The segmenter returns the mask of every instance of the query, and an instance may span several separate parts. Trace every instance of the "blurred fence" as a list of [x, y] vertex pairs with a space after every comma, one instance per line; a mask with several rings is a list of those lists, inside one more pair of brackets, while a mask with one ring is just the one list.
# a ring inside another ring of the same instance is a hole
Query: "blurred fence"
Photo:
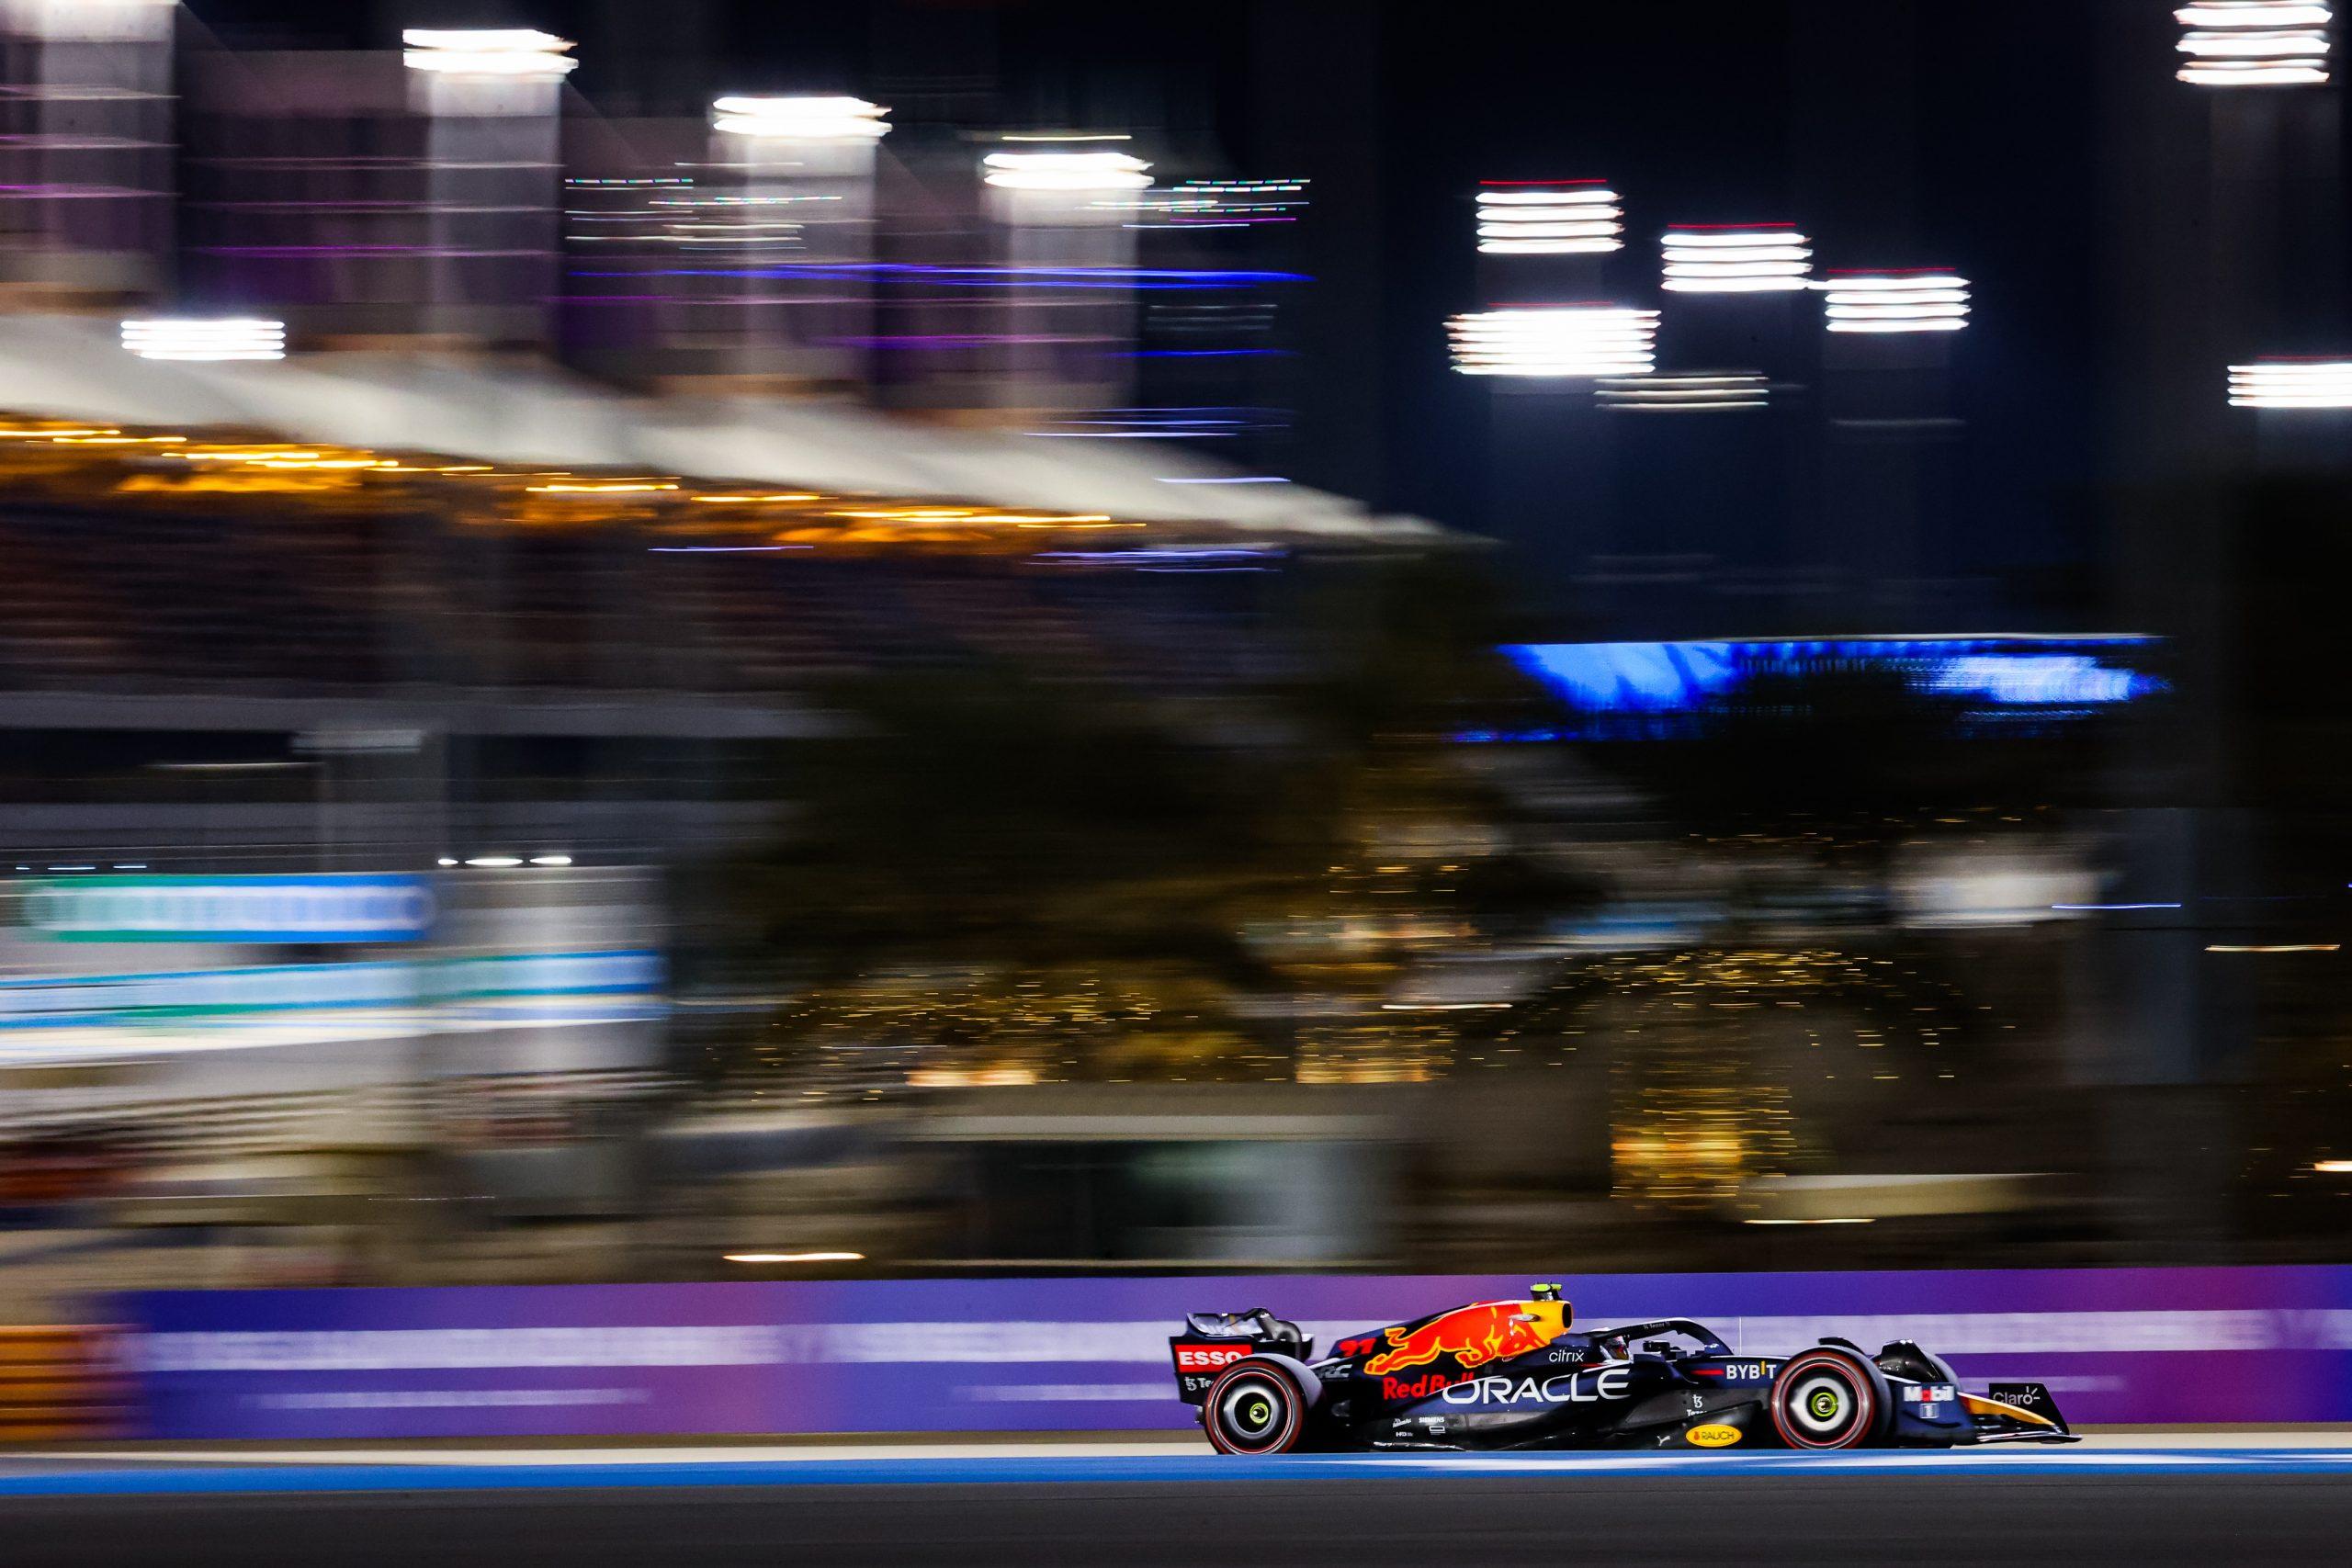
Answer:
[[[1190, 1417], [1174, 1399], [1165, 1339], [1185, 1311], [1268, 1306], [1329, 1342], [1335, 1336], [1471, 1300], [1523, 1295], [1526, 1277], [1263, 1276], [760, 1283], [139, 1293], [120, 1302], [143, 1435], [175, 1439], [1181, 1428]], [[1970, 1381], [2029, 1376], [2049, 1383], [2072, 1420], [2089, 1423], [2278, 1423], [2352, 1420], [2352, 1267], [1563, 1277], [1580, 1325], [1686, 1314], [1710, 1322], [1738, 1349], [1788, 1353], [1834, 1333], [1871, 1348], [1902, 1336], [1948, 1356]]]

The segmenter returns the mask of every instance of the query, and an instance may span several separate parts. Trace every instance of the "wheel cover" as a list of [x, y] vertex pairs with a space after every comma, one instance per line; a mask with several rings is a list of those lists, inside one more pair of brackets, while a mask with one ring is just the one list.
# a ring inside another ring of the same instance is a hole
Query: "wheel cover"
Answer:
[[1868, 1439], [1876, 1412], [1876, 1399], [1868, 1382], [1839, 1357], [1817, 1356], [1797, 1359], [1784, 1372], [1784, 1382], [1774, 1392], [1773, 1420], [1785, 1441], [1797, 1448], [1836, 1449], [1858, 1446]]
[[1277, 1397], [1259, 1380], [1241, 1380], [1220, 1402], [1218, 1413], [1231, 1433], [1252, 1444], [1262, 1441], [1276, 1427], [1280, 1413]]
[[1843, 1381], [1825, 1372], [1808, 1379], [1799, 1385], [1794, 1402], [1797, 1420], [1809, 1430], [1826, 1436], [1833, 1434], [1844, 1427], [1852, 1403]]
[[1282, 1373], [1254, 1367], [1236, 1367], [1218, 1380], [1209, 1393], [1206, 1426], [1214, 1447], [1236, 1454], [1279, 1453], [1295, 1445], [1303, 1421], [1305, 1401]]

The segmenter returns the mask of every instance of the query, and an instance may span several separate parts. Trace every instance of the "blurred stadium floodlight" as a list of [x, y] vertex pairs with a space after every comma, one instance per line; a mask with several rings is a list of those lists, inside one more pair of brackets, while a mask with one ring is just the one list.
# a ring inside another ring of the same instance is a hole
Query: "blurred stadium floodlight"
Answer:
[[1673, 292], [1714, 292], [1732, 293], [1799, 290], [1809, 286], [1811, 268], [1811, 242], [1790, 224], [1748, 227], [1682, 226], [1668, 229], [1663, 236], [1664, 289]]
[[1597, 179], [1567, 182], [1482, 182], [1476, 196], [1477, 251], [1490, 254], [1603, 254], [1623, 248], [1623, 213], [1619, 195]]
[[2175, 10], [2186, 30], [2177, 48], [2188, 58], [2177, 72], [2177, 80], [2210, 86], [2318, 85], [2328, 81], [2330, 6], [2323, 0], [2199, 0]]
[[175, 152], [173, 130], [175, 6], [172, 0], [0, 0], [0, 104], [6, 104], [7, 133], [0, 136], [0, 243], [10, 284], [35, 282], [94, 298], [149, 297], [170, 276]]
[[[986, 152], [980, 170], [1003, 264], [1015, 272], [1050, 273], [1091, 283], [1081, 299], [1057, 299], [1026, 288], [1002, 288], [989, 327], [999, 339], [992, 369], [1001, 408], [1054, 411], [1047, 419], [1068, 418], [1071, 409], [1117, 409], [1135, 402], [1133, 346], [1138, 319], [1134, 290], [1137, 234], [1128, 224], [1140, 193], [1154, 184], [1149, 163], [1127, 152], [1101, 147], [1046, 145]], [[1123, 132], [1015, 132], [1023, 141], [1096, 141]], [[1074, 362], [1061, 343], [1088, 342], [1096, 349], [1084, 362]]]
[[1124, 152], [990, 152], [983, 157], [983, 183], [1001, 189], [1078, 193], [1097, 193], [1147, 188], [1153, 183], [1148, 163]]
[[2263, 359], [2248, 365], [2229, 366], [2229, 401], [2232, 406], [2265, 409], [2352, 409], [2352, 362], [2303, 359]]
[[170, 41], [178, 0], [0, 0], [0, 31], [47, 43], [130, 44]]
[[426, 121], [423, 323], [428, 332], [455, 341], [545, 344], [552, 327], [551, 300], [558, 292], [553, 231], [561, 157], [560, 98], [566, 75], [575, 68], [571, 41], [535, 29], [408, 29], [402, 32], [412, 106]]
[[2316, 87], [2328, 80], [2328, 8], [2323, 0], [2199, 0], [2172, 12], [2185, 30], [2178, 46], [2188, 59], [2173, 75], [2199, 87]]
[[1957, 331], [1966, 325], [1970, 297], [1968, 280], [1950, 273], [1930, 271], [1894, 273], [1838, 273], [1817, 286], [1826, 291], [1826, 326], [1833, 333], [1905, 333]]
[[534, 29], [458, 29], [412, 28], [403, 30], [404, 63], [409, 69], [456, 75], [542, 78], [560, 78], [573, 70], [579, 62], [566, 56], [573, 42]]
[[[870, 377], [861, 346], [875, 333], [871, 278], [864, 274], [874, 259], [875, 189], [880, 141], [891, 130], [883, 107], [849, 95], [735, 95], [712, 101], [709, 169], [692, 190], [664, 191], [653, 197], [653, 207], [680, 213], [663, 227], [720, 259], [697, 289], [706, 299], [732, 302], [724, 329], [706, 329], [703, 340], [729, 374], [780, 378], [794, 386], [852, 383]], [[790, 253], [791, 267], [775, 266], [778, 253]]]
[[1601, 379], [1595, 397], [1600, 407], [1621, 412], [1726, 412], [1767, 407], [1769, 400], [1769, 384], [1766, 377], [1755, 371], [1665, 374]]
[[187, 361], [275, 360], [285, 357], [285, 327], [283, 321], [255, 318], [132, 318], [120, 321], [120, 346], [133, 355], [148, 359]]
[[1646, 376], [1655, 367], [1654, 346], [1659, 311], [1603, 305], [1573, 306], [1506, 308], [1455, 316], [1447, 322], [1454, 369], [1462, 374], [1549, 378]]
[[888, 109], [851, 96], [754, 96], [736, 95], [719, 97], [712, 105], [714, 129], [727, 134], [801, 141], [876, 141], [887, 135], [891, 128], [882, 118]]

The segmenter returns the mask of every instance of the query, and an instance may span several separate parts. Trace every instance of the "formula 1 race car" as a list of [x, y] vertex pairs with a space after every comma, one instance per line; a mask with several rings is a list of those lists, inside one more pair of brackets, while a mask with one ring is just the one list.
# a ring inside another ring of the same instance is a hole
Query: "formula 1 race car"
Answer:
[[1790, 1356], [1742, 1356], [1704, 1325], [1680, 1317], [1578, 1331], [1557, 1286], [1535, 1285], [1529, 1300], [1478, 1303], [1339, 1340], [1332, 1355], [1316, 1360], [1312, 1338], [1265, 1311], [1191, 1314], [1170, 1344], [1181, 1399], [1194, 1407], [1213, 1447], [1242, 1456], [1323, 1450], [1576, 1449], [1838, 1449], [2077, 1441], [2041, 1383], [1994, 1383], [1982, 1394], [1962, 1391], [1949, 1364], [1909, 1341], [1894, 1341], [1871, 1356], [1847, 1339], [1828, 1338]]

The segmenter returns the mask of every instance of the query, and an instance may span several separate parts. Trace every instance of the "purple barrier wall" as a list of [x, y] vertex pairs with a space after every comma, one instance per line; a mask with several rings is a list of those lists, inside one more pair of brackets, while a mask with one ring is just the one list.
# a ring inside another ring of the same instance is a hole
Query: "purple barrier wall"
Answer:
[[[1522, 1296], [1527, 1277], [1247, 1276], [140, 1293], [122, 1299], [148, 1436], [172, 1439], [1178, 1427], [1191, 1421], [1175, 1399], [1165, 1341], [1185, 1311], [1269, 1307], [1329, 1343], [1335, 1336], [1472, 1300]], [[1836, 1333], [1871, 1348], [1908, 1337], [1951, 1359], [1964, 1379], [2039, 1378], [2077, 1423], [2352, 1421], [2352, 1267], [1822, 1274], [1561, 1276], [1582, 1325], [1681, 1314], [1710, 1322], [1737, 1348], [1783, 1354]]]

